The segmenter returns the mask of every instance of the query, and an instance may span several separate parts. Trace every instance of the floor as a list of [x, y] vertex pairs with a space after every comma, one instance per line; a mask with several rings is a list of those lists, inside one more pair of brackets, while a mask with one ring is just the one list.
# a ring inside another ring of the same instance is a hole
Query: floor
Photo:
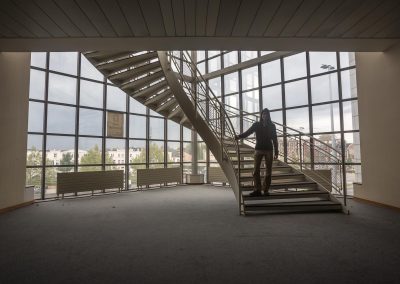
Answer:
[[227, 187], [199, 186], [182, 186], [144, 191], [38, 203], [30, 206], [0, 215], [0, 283], [306, 283], [400, 283], [400, 212], [354, 201], [350, 202], [351, 215], [337, 213], [281, 214], [245, 217], [240, 216], [232, 191]]

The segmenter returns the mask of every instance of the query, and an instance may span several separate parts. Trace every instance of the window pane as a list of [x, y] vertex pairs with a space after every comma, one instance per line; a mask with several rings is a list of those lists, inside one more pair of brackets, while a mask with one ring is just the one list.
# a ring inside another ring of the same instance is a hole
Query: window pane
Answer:
[[144, 140], [130, 140], [129, 143], [129, 163], [146, 163], [146, 141]]
[[43, 136], [41, 135], [28, 135], [27, 144], [27, 160], [26, 164], [29, 166], [40, 165], [42, 165], [42, 144]]
[[308, 103], [308, 92], [307, 81], [305, 80], [299, 80], [301, 81], [297, 81], [285, 84], [285, 89], [286, 107], [289, 107], [303, 105], [307, 105]]
[[149, 155], [149, 163], [163, 163], [164, 161], [164, 142], [162, 141], [152, 141], [150, 142]]
[[261, 65], [262, 75], [262, 86], [276, 83], [281, 82], [281, 71], [280, 60], [274, 60], [274, 61], [266, 63]]
[[358, 104], [358, 101], [350, 101], [346, 102], [343, 102], [343, 116], [344, 130], [358, 130], [359, 128]]
[[149, 139], [164, 139], [164, 119], [160, 118], [150, 118], [150, 128]]
[[221, 52], [218, 50], [209, 50], [208, 53], [208, 58], [219, 55]]
[[86, 80], [81, 80], [80, 83], [80, 105], [99, 108], [103, 108], [103, 91], [104, 85], [100, 83], [91, 82]]
[[268, 87], [262, 89], [263, 103], [263, 108], [275, 109], [279, 109], [282, 108], [282, 90], [281, 85], [277, 85], [277, 86]]
[[123, 139], [106, 139], [106, 156], [109, 156], [110, 160], [108, 162], [106, 158], [106, 163], [110, 163], [112, 160], [111, 164], [124, 164], [125, 162], [125, 140]]
[[205, 74], [206, 73], [205, 66], [205, 62], [201, 62], [203, 63], [198, 63], [197, 66], [197, 68], [201, 74]]
[[40, 199], [41, 197], [41, 187], [42, 171], [42, 167], [38, 167], [36, 168], [27, 168], [26, 171], [26, 186], [34, 186], [34, 199]]
[[145, 169], [146, 167], [146, 165], [133, 165], [129, 167], [129, 187], [131, 188], [135, 188], [137, 184], [137, 170], [140, 169]]
[[287, 57], [284, 58], [284, 74], [285, 80], [289, 80], [307, 76], [306, 61], [306, 57], [305, 53], [300, 53], [302, 54], [299, 54]]
[[207, 154], [207, 148], [205, 143], [204, 142], [200, 142], [198, 143], [197, 144], [197, 156], [198, 162], [206, 162]]
[[103, 111], [99, 111], [95, 110], [80, 108], [79, 121], [79, 134], [84, 135], [92, 135], [101, 136], [103, 131], [102, 132], [103, 120]]
[[[45, 179], [45, 187], [46, 185], [45, 192], [45, 198], [53, 198], [57, 196], [56, 191], [57, 193], [57, 173], [73, 172], [75, 168], [71, 167], [49, 167], [45, 169], [46, 178]], [[72, 194], [65, 194], [68, 195], [72, 196]]]
[[78, 53], [76, 52], [51, 52], [50, 55], [50, 62], [49, 69], [52, 70], [68, 74], [77, 75], [77, 57]]
[[70, 107], [58, 105], [49, 104], [48, 107], [47, 130], [48, 133], [53, 133], [74, 134], [75, 132], [75, 107]]
[[360, 137], [359, 132], [355, 132], [353, 133], [346, 133], [344, 134], [346, 149], [346, 163], [361, 163], [360, 142]]
[[352, 70], [343, 71], [341, 72], [342, 92], [342, 98], [344, 99], [357, 97], [357, 92], [356, 73], [356, 69], [350, 69]]
[[[102, 162], [102, 139], [100, 138], [93, 138], [79, 137], [78, 148], [78, 164], [101, 164]], [[86, 168], [87, 171], [92, 170], [96, 170], [95, 166], [94, 168], [88, 169], [91, 167]], [[111, 161], [108, 160], [106, 163]]]
[[311, 52], [309, 53], [310, 59], [310, 71], [311, 75], [331, 71], [337, 69], [336, 58], [336, 52]]
[[48, 100], [51, 101], [72, 104], [76, 104], [76, 79], [70, 77], [49, 73], [49, 89]]
[[28, 128], [29, 133], [30, 132], [43, 132], [43, 122], [44, 108], [44, 104], [42, 103], [34, 102], [30, 101], [29, 104]]
[[347, 166], [346, 167], [346, 172], [347, 190], [347, 194], [351, 196], [355, 195], [354, 194], [354, 183], [362, 183], [362, 176], [361, 169], [361, 165], [349, 165]]
[[[230, 95], [225, 97], [225, 104], [234, 108], [239, 109], [239, 94], [234, 94], [236, 95]], [[227, 110], [228, 111], [233, 112], [233, 114], [238, 114], [238, 111], [235, 110], [228, 107]]]
[[46, 52], [32, 52], [31, 55], [31, 66], [39, 67], [42, 68], [46, 68]]
[[253, 90], [255, 91], [251, 91], [242, 93], [243, 107], [243, 111], [251, 113], [258, 112], [259, 112], [259, 91], [257, 90]]
[[347, 67], [354, 66], [355, 64], [355, 53], [353, 52], [340, 52], [340, 64], [341, 68], [345, 68]]
[[146, 138], [146, 116], [130, 115], [129, 130], [129, 136], [132, 138]]
[[302, 132], [307, 133], [309, 132], [309, 120], [308, 109], [306, 106], [305, 108], [293, 109], [287, 110], [286, 113], [287, 126], [288, 126]]
[[226, 53], [223, 55], [224, 65], [225, 68], [233, 65], [238, 64], [238, 53], [237, 51], [233, 51], [233, 52]]
[[239, 91], [238, 76], [238, 72], [233, 72], [235, 73], [231, 73], [224, 76], [224, 88], [225, 94], [227, 94], [234, 93]]
[[178, 142], [168, 142], [167, 145], [168, 148], [167, 153], [167, 161], [168, 163], [175, 162], [175, 163], [180, 162], [180, 143]]
[[259, 86], [258, 79], [258, 66], [256, 66], [242, 70], [242, 90], [246, 90], [255, 88]]
[[180, 140], [180, 126], [179, 124], [174, 122], [170, 120], [168, 120], [167, 123], [167, 132], [168, 140]]
[[81, 76], [86, 78], [95, 79], [93, 80], [103, 81], [103, 75], [88, 61], [84, 55], [81, 55]]
[[209, 73], [212, 72], [216, 71], [221, 69], [221, 57], [219, 56], [217, 57], [216, 57], [212, 59], [208, 60], [208, 71]]
[[215, 96], [221, 96], [221, 77], [219, 77], [209, 80], [209, 86], [213, 92]]
[[146, 114], [146, 106], [145, 106], [141, 103], [134, 99], [130, 97], [129, 99], [130, 103], [130, 112], [133, 113]]
[[[122, 113], [117, 112], [107, 111], [106, 120], [106, 136], [121, 138], [126, 136], [126, 115]], [[118, 131], [117, 128], [113, 128], [117, 125], [113, 125], [114, 123], [115, 122], [110, 122], [110, 123], [112, 126], [109, 130], [108, 125], [108, 119], [117, 119], [118, 127]], [[122, 136], [121, 135], [121, 131], [119, 123], [120, 123], [119, 119], [122, 119]]]
[[46, 165], [74, 165], [74, 160], [75, 138], [73, 137], [59, 136], [47, 135], [46, 154]]
[[205, 51], [197, 51], [197, 62], [201, 61], [205, 59]]
[[191, 141], [191, 130], [189, 128], [183, 127], [183, 141]]
[[337, 73], [330, 74], [311, 78], [311, 87], [312, 99], [312, 103], [317, 103], [335, 100], [338, 100], [338, 82]]
[[192, 160], [192, 148], [191, 143], [183, 143], [183, 162], [191, 162]]
[[[272, 122], [283, 124], [283, 115], [282, 111], [274, 111], [270, 112]], [[283, 129], [280, 125], [276, 125], [276, 128], [281, 130]]]
[[340, 131], [340, 124], [339, 103], [332, 103], [334, 104], [329, 104], [317, 106], [312, 107], [313, 113], [313, 127], [315, 133], [322, 132], [327, 132]]
[[45, 72], [32, 69], [30, 71], [30, 81], [29, 94], [29, 98], [34, 99], [44, 100], [45, 84]]
[[107, 85], [107, 109], [115, 110], [119, 111], [126, 112], [126, 95], [123, 91], [116, 87]]
[[247, 61], [258, 57], [258, 55], [257, 51], [241, 51], [241, 62]]

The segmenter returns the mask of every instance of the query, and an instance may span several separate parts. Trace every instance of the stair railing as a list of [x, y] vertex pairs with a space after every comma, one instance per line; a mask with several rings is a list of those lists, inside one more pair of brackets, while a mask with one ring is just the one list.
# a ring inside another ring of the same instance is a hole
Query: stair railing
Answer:
[[[343, 177], [344, 164], [343, 164], [341, 152], [334, 148], [330, 145], [316, 138], [295, 129], [276, 122], [273, 123], [277, 126], [277, 131], [280, 155], [296, 168], [301, 171], [306, 170], [314, 170], [314, 164], [317, 159], [318, 163], [327, 166], [332, 166], [331, 173], [331, 179], [317, 172], [312, 172], [318, 178], [319, 184], [336, 195], [343, 196], [344, 205], [346, 205], [347, 194], [346, 187]], [[246, 122], [251, 124], [259, 120], [259, 116], [238, 109], [229, 105], [225, 105], [226, 111], [230, 117], [241, 117]], [[245, 143], [255, 146], [255, 138], [250, 138], [245, 140]], [[316, 178], [305, 174], [312, 179]]]
[[184, 51], [181, 53], [171, 52], [167, 52], [168, 59], [171, 64], [171, 68], [176, 72], [184, 90], [193, 103], [196, 111], [208, 125], [211, 130], [220, 143], [221, 160], [229, 161], [233, 168], [233, 162], [231, 154], [233, 149], [238, 164], [237, 171], [235, 171], [236, 178], [239, 190], [238, 199], [240, 209], [243, 204], [242, 195], [240, 184], [240, 160], [241, 162], [239, 143], [235, 138], [236, 133], [228, 114], [225, 109], [224, 105], [220, 101], [205, 81], [197, 65], [192, 59], [188, 51]]

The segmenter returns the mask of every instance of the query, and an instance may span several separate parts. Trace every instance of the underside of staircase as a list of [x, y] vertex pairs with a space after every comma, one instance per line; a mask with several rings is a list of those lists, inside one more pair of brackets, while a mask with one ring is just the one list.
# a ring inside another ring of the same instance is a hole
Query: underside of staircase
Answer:
[[[166, 52], [149, 51], [145, 52], [132, 52], [95, 51], [84, 53], [88, 60], [114, 84], [139, 102], [163, 116], [186, 127], [196, 130], [202, 138], [221, 166], [238, 201], [240, 213], [244, 215], [272, 213], [344, 211], [344, 207], [341, 202], [324, 187], [291, 166], [279, 160], [273, 161], [272, 176], [272, 184], [268, 196], [251, 197], [247, 194], [254, 190], [253, 181], [254, 162], [253, 158], [254, 150], [251, 146], [242, 143], [238, 144], [234, 141], [225, 137], [219, 137], [211, 129], [209, 122], [193, 102], [184, 86], [200, 81], [196, 76], [192, 77], [183, 74], [172, 67]], [[260, 172], [266, 171], [264, 166]]]

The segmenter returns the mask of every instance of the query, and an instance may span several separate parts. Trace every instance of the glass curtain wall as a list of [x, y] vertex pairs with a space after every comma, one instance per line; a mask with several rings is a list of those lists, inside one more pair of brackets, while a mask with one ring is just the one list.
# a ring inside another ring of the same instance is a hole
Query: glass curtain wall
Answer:
[[[356, 81], [356, 70], [354, 53], [342, 52], [304, 52], [259, 64], [243, 69], [210, 78], [208, 82], [212, 90], [225, 105], [237, 108], [248, 113], [257, 114], [264, 108], [270, 108], [272, 120], [290, 127], [323, 141], [330, 146], [340, 151], [344, 142], [348, 194], [352, 194], [353, 182], [361, 182], [361, 168], [360, 145], [358, 118], [358, 103]], [[271, 52], [237, 51], [198, 51], [197, 56], [199, 69], [206, 74], [271, 53]], [[231, 115], [231, 121], [238, 132], [243, 132], [250, 126], [243, 115]], [[332, 168], [314, 150], [313, 160], [307, 162], [314, 164], [315, 169]], [[211, 153], [207, 153], [207, 166], [217, 166], [216, 162]], [[288, 145], [288, 151], [297, 151], [294, 146]], [[313, 149], [302, 149], [310, 154]]]
[[[56, 197], [57, 172], [69, 172], [103, 170], [123, 170], [125, 174], [125, 189], [136, 189], [136, 169], [174, 167], [190, 168], [192, 156], [190, 147], [191, 137], [189, 130], [172, 121], [168, 121], [130, 97], [106, 80], [103, 75], [94, 68], [81, 53], [74, 52], [53, 52], [49, 53], [32, 53], [30, 86], [26, 184], [35, 186], [35, 199], [42, 199]], [[123, 120], [123, 133], [117, 137], [107, 133], [107, 121], [110, 114], [118, 114]]]

